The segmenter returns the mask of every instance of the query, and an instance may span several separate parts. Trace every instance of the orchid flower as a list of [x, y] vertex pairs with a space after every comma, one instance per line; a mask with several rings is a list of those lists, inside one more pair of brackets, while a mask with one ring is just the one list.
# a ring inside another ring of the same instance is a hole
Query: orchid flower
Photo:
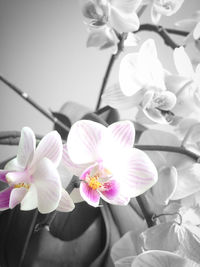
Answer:
[[136, 13], [136, 11], [140, 4], [142, 0], [128, 0], [124, 1], [112, 0], [87, 0], [84, 4], [82, 10], [83, 14], [89, 21], [88, 23], [89, 35], [87, 43], [87, 46], [93, 46], [100, 47], [101, 49], [114, 46], [119, 42], [116, 32], [121, 33], [130, 32], [138, 30], [139, 26], [139, 19]]
[[176, 83], [172, 76], [170, 82], [170, 76], [166, 78], [166, 83], [168, 83], [171, 91], [175, 93], [177, 97], [177, 103], [173, 110], [175, 114], [183, 117], [191, 114], [191, 117], [193, 114], [196, 119], [196, 114], [200, 112], [200, 65], [199, 63], [194, 71], [191, 61], [189, 57], [186, 53], [183, 47], [174, 49], [174, 62], [179, 76], [180, 84]]
[[[150, 190], [156, 203], [162, 205], [166, 205], [171, 200], [177, 200], [182, 199], [195, 193], [200, 191], [200, 164], [195, 162], [194, 160], [182, 154], [168, 152], [154, 151], [153, 152], [149, 151], [147, 153], [150, 157], [156, 166], [158, 171], [158, 181]], [[163, 145], [168, 145], [177, 147], [181, 147], [181, 140], [177, 136], [172, 133], [168, 133], [163, 131], [155, 130], [147, 130], [140, 136], [139, 144], [152, 145], [156, 144]]]
[[95, 122], [87, 120], [82, 120], [75, 123], [72, 127], [68, 136], [67, 143], [64, 147], [64, 154], [63, 159], [65, 164], [71, 171], [75, 175], [79, 177], [81, 182], [80, 187], [80, 193], [83, 199], [89, 204], [95, 207], [99, 206], [100, 198], [112, 204], [126, 205], [129, 201], [131, 197], [137, 196], [143, 193], [151, 187], [157, 180], [157, 172], [155, 166], [149, 158], [143, 151], [133, 148], [135, 133], [134, 127], [132, 123], [128, 121], [114, 123], [107, 127]]
[[182, 5], [184, 1], [185, 0], [143, 0], [143, 4], [147, 4], [150, 3], [151, 7], [151, 18], [153, 23], [157, 25], [160, 20], [162, 15], [166, 16], [170, 16], [174, 14], [179, 10]]
[[125, 109], [135, 107], [141, 109], [147, 118], [154, 122], [166, 124], [170, 122], [172, 118], [169, 111], [176, 105], [176, 98], [174, 93], [167, 91], [165, 83], [165, 72], [160, 61], [159, 61], [154, 40], [149, 39], [143, 43], [138, 53], [127, 54], [122, 60], [120, 64], [119, 77], [119, 86], [117, 85], [108, 89], [102, 97], [104, 102], [114, 108], [118, 108]]
[[198, 267], [198, 264], [186, 258], [184, 258], [174, 253], [165, 251], [157, 250], [150, 250], [142, 253], [137, 256], [129, 256], [121, 259], [115, 262], [115, 266], [118, 267], [176, 267], [174, 266], [181, 267]]
[[40, 142], [35, 150], [36, 142], [35, 135], [31, 129], [27, 127], [24, 127], [21, 132], [21, 136], [18, 151], [17, 157], [7, 163], [5, 170], [0, 170], [0, 180], [8, 184], [8, 186], [5, 190], [0, 192], [0, 210], [11, 209], [20, 203], [21, 206], [21, 210], [31, 210], [37, 208], [42, 213], [49, 213], [56, 209], [62, 211], [70, 211], [75, 207], [67, 192], [63, 188], [62, 190], [61, 182], [57, 167], [60, 162], [62, 155], [62, 142], [59, 134], [55, 131], [48, 133]]

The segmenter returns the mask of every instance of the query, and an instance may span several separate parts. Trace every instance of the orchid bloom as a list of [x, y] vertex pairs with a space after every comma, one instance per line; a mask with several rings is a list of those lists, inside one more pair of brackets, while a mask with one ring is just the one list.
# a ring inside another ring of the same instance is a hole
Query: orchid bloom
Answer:
[[140, 108], [147, 118], [154, 122], [167, 124], [171, 121], [170, 111], [176, 103], [176, 98], [174, 93], [167, 91], [165, 83], [165, 72], [158, 58], [155, 43], [153, 39], [149, 39], [143, 43], [138, 53], [127, 54], [121, 61], [119, 73], [119, 82], [120, 86], [117, 85], [107, 90], [103, 96], [103, 101], [114, 108], [120, 108], [125, 109], [133, 107]]
[[146, 2], [151, 4], [151, 18], [153, 23], [157, 25], [160, 20], [162, 15], [166, 16], [170, 16], [174, 14], [179, 10], [182, 5], [184, 1], [185, 0], [144, 0], [144, 5]]
[[194, 71], [191, 61], [189, 57], [186, 53], [183, 47], [179, 47], [174, 50], [174, 62], [179, 76], [180, 84], [176, 83], [176, 76], [173, 82], [173, 75], [171, 82], [169, 86], [171, 91], [175, 93], [177, 97], [177, 103], [173, 111], [177, 115], [184, 117], [190, 115], [190, 114], [195, 116], [196, 119], [196, 114], [200, 112], [200, 65], [199, 63]]
[[[150, 190], [154, 200], [156, 204], [165, 205], [171, 200], [179, 200], [192, 195], [200, 191], [200, 180], [199, 176], [200, 170], [200, 164], [195, 161], [189, 157], [182, 154], [168, 152], [154, 151], [148, 151], [147, 154], [149, 155], [156, 166], [158, 171], [158, 181]], [[160, 145], [180, 147], [181, 145], [181, 140], [175, 135], [171, 133], [166, 132], [157, 130], [147, 130], [140, 136], [139, 144], [152, 145], [159, 144]]]
[[74, 208], [74, 204], [66, 191], [62, 188], [59, 174], [56, 168], [60, 162], [62, 155], [62, 142], [59, 134], [55, 130], [43, 137], [36, 149], [35, 150], [36, 140], [33, 131], [28, 127], [24, 127], [21, 132], [21, 136], [18, 151], [17, 157], [7, 163], [5, 170], [0, 170], [0, 180], [8, 184], [8, 186], [4, 191], [0, 192], [0, 210], [11, 209], [20, 203], [21, 205], [21, 210], [31, 210], [37, 208], [42, 213], [49, 213], [56, 209], [62, 211], [70, 211]]
[[85, 18], [89, 19], [88, 27], [90, 32], [88, 37], [87, 46], [93, 46], [100, 47], [101, 49], [117, 45], [119, 41], [118, 37], [117, 37], [116, 33], [132, 32], [138, 30], [139, 26], [139, 19], [136, 13], [136, 11], [140, 4], [142, 0], [128, 0], [124, 1], [112, 0], [87, 0], [84, 4], [82, 10]]
[[67, 143], [64, 148], [63, 160], [66, 166], [70, 169], [72, 173], [80, 178], [80, 193], [83, 199], [89, 204], [95, 207], [99, 206], [100, 198], [112, 204], [126, 205], [132, 197], [138, 196], [150, 188], [157, 180], [157, 172], [155, 166], [149, 158], [143, 151], [133, 148], [135, 133], [134, 127], [132, 123], [128, 121], [118, 122], [114, 123], [107, 127], [95, 122], [87, 120], [82, 120], [75, 123], [72, 127], [68, 136]]

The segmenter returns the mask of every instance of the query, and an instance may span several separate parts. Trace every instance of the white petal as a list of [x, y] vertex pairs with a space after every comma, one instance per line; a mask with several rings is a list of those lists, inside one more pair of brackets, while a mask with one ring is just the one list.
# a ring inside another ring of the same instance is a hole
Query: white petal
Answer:
[[20, 167], [24, 168], [28, 167], [27, 166], [32, 160], [34, 154], [36, 143], [35, 136], [32, 130], [28, 127], [24, 127], [21, 132], [21, 135], [18, 149], [17, 158], [18, 163]]
[[147, 251], [141, 254], [136, 257], [131, 266], [132, 267], [176, 267], [174, 266], [181, 267], [198, 267], [198, 264], [195, 263], [186, 258], [181, 257], [178, 255], [174, 253], [170, 252], [157, 250], [152, 250], [154, 251]]
[[38, 204], [38, 196], [36, 188], [34, 184], [32, 184], [29, 189], [25, 196], [21, 202], [21, 207], [20, 205], [21, 210], [31, 210], [37, 208]]
[[157, 10], [153, 7], [155, 6], [152, 6], [151, 11], [151, 19], [154, 24], [158, 24], [161, 18], [161, 14], [157, 12]]
[[137, 46], [139, 44], [140, 38], [135, 34], [131, 32], [129, 32], [127, 36], [127, 37], [124, 42], [124, 46], [127, 47]]
[[127, 150], [126, 155], [121, 154], [121, 162], [120, 166], [115, 166], [116, 169], [113, 175], [115, 178], [121, 182], [121, 186], [123, 191], [126, 195], [127, 196], [131, 197], [135, 197], [145, 192], [146, 191], [156, 183], [158, 178], [157, 173], [155, 166], [149, 157], [143, 151], [134, 148], [129, 153]]
[[127, 256], [129, 257], [122, 258], [115, 262], [115, 267], [131, 267], [133, 262], [136, 257], [132, 256]]
[[[77, 176], [79, 177], [83, 172], [83, 171], [89, 167], [88, 164], [76, 164], [73, 162], [72, 161], [69, 155], [68, 149], [66, 143], [64, 146], [63, 144], [63, 149], [62, 162], [64, 166], [69, 169], [72, 174]], [[65, 184], [64, 188], [65, 186], [65, 189], [68, 184]]]
[[125, 12], [128, 13], [132, 12], [132, 11], [137, 9], [140, 5], [142, 1], [143, 0], [122, 0], [124, 1], [118, 0], [112, 0], [110, 1], [112, 6], [116, 7], [116, 8]]
[[60, 162], [62, 155], [62, 141], [60, 136], [57, 131], [52, 131], [43, 137], [36, 149], [35, 154], [33, 160], [32, 164], [31, 162], [31, 167], [33, 167], [44, 158], [47, 158], [53, 162], [55, 166], [59, 166], [58, 165]]
[[7, 163], [4, 169], [6, 170], [15, 171], [23, 171], [24, 169], [25, 168], [20, 165], [19, 164], [17, 158], [15, 158], [13, 159]]
[[35, 171], [32, 176], [33, 176], [33, 182], [36, 187], [37, 191], [38, 199], [38, 210], [42, 213], [49, 213], [56, 209], [58, 206], [61, 196], [61, 183], [59, 174], [54, 165], [49, 159], [45, 158], [39, 162]]
[[133, 96], [140, 90], [144, 88], [144, 84], [140, 70], [138, 67], [138, 53], [131, 53], [133, 54], [128, 54], [125, 56], [123, 58], [120, 63], [119, 74], [119, 81], [120, 87], [123, 93], [127, 96]]
[[200, 38], [200, 22], [198, 22], [194, 29], [193, 34], [194, 39], [197, 40]]
[[171, 199], [175, 200], [183, 198], [200, 191], [200, 175], [199, 177], [200, 169], [200, 164], [198, 163], [193, 163], [190, 167], [182, 165], [184, 166], [182, 168], [178, 169], [178, 181], [176, 190]]
[[159, 171], [159, 177], [158, 181], [152, 188], [152, 193], [155, 200], [159, 205], [166, 205], [175, 191], [176, 190], [177, 182], [177, 172], [175, 167], [166, 167]]
[[190, 59], [186, 53], [183, 47], [178, 47], [180, 48], [175, 48], [174, 53], [174, 62], [177, 70], [180, 75], [185, 77], [190, 78], [192, 79], [194, 74], [193, 66], [192, 65]]
[[27, 192], [27, 189], [22, 187], [20, 188], [14, 188], [11, 192], [10, 196], [9, 207], [12, 209], [13, 208], [20, 203], [23, 199]]
[[72, 211], [75, 207], [73, 202], [71, 198], [66, 190], [62, 189], [62, 193], [60, 201], [58, 207], [55, 209], [62, 212], [68, 212]]
[[175, 25], [176, 26], [185, 30], [186, 31], [191, 31], [195, 26], [197, 21], [195, 20], [197, 19], [191, 18], [187, 19], [184, 19], [176, 22]]
[[131, 12], [127, 13], [122, 11], [112, 6], [110, 12], [109, 20], [111, 25], [116, 31], [120, 33], [127, 32], [137, 31], [139, 27], [139, 19], [137, 15], [134, 11], [130, 13]]
[[106, 89], [106, 91], [102, 96], [102, 100], [105, 104], [117, 109], [128, 109], [132, 108], [136, 106], [141, 102], [143, 95], [143, 91], [141, 90], [132, 96], [127, 96], [122, 93], [122, 90], [121, 90], [119, 85], [117, 84], [116, 84]]
[[110, 132], [111, 133], [113, 142], [114, 142], [121, 147], [133, 147], [135, 139], [135, 129], [133, 123], [129, 121], [121, 121], [111, 124], [108, 128], [108, 129]]
[[98, 151], [100, 143], [103, 137], [106, 127], [98, 123], [92, 121], [82, 120], [77, 122], [72, 126], [72, 127], [69, 133], [67, 141], [67, 146], [69, 154], [70, 157], [73, 162], [77, 164], [83, 164], [91, 162], [93, 162], [99, 159], [99, 155]]

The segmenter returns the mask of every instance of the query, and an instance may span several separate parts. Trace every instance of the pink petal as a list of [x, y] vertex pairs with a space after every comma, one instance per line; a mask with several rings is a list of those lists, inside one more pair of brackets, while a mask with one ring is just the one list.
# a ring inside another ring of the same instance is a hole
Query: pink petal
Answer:
[[71, 173], [79, 177], [83, 172], [87, 167], [88, 169], [88, 164], [76, 164], [73, 162], [72, 161], [70, 157], [68, 151], [66, 143], [64, 146], [63, 144], [63, 150], [62, 161], [65, 166], [71, 171]]
[[99, 205], [100, 195], [98, 191], [96, 190], [94, 190], [88, 186], [88, 184], [84, 182], [83, 181], [80, 185], [80, 193], [83, 199], [90, 205], [94, 207], [98, 207]]
[[112, 140], [118, 145], [121, 147], [133, 147], [135, 139], [135, 129], [133, 123], [129, 121], [122, 121], [111, 124], [108, 128], [112, 136]]
[[0, 180], [6, 183], [7, 183], [6, 174], [10, 171], [4, 170], [0, 170]]
[[32, 184], [26, 194], [24, 198], [22, 199], [20, 209], [25, 211], [27, 210], [31, 210], [37, 208], [38, 204], [38, 195], [37, 190], [34, 184]]
[[86, 163], [93, 162], [99, 159], [99, 155], [98, 151], [101, 141], [106, 129], [106, 127], [98, 123], [92, 121], [86, 120], [83, 120], [76, 122], [72, 127], [69, 133], [67, 141], [67, 146], [69, 154], [70, 157], [73, 162], [77, 164], [84, 164]]
[[10, 197], [9, 208], [12, 209], [22, 201], [22, 200], [26, 194], [27, 193], [27, 189], [23, 187], [19, 188], [14, 188], [11, 192]]
[[17, 161], [20, 167], [24, 169], [27, 167], [27, 166], [32, 160], [34, 154], [36, 143], [35, 136], [32, 130], [28, 127], [24, 127], [21, 132], [21, 136], [18, 149], [17, 157]]
[[142, 90], [139, 91], [132, 96], [127, 96], [123, 93], [118, 84], [116, 84], [106, 89], [106, 90], [104, 94], [102, 96], [102, 100], [104, 103], [105, 104], [117, 109], [128, 109], [132, 108], [136, 106], [140, 103], [142, 99], [144, 94]]
[[52, 161], [47, 158], [42, 159], [39, 163], [38, 161], [37, 167], [34, 173], [33, 174], [33, 184], [36, 186], [38, 199], [38, 210], [42, 213], [47, 213], [51, 212], [57, 208], [61, 197], [61, 183], [59, 174]]
[[118, 183], [114, 180], [109, 180], [109, 181], [104, 183], [103, 185], [103, 189], [98, 191], [102, 196], [103, 194], [102, 198], [108, 202], [111, 201], [115, 200], [115, 199], [119, 193], [120, 187], [119, 183]]
[[129, 154], [127, 151], [126, 155], [121, 155], [122, 159], [121, 164], [121, 173], [117, 174], [117, 173], [113, 175], [115, 176], [120, 174], [121, 177], [119, 177], [120, 183], [123, 189], [124, 194], [125, 194], [130, 197], [135, 197], [145, 192], [157, 182], [158, 176], [157, 171], [153, 163], [146, 153], [143, 152], [138, 149], [132, 149]]
[[72, 211], [75, 207], [75, 206], [71, 198], [66, 190], [62, 189], [61, 193], [62, 193], [60, 201], [58, 207], [55, 209], [62, 212], [68, 212]]
[[62, 156], [62, 141], [60, 136], [57, 131], [52, 131], [43, 137], [36, 149], [33, 161], [31, 164], [31, 167], [33, 167], [44, 158], [47, 158], [53, 162], [55, 166], [58, 166]]
[[10, 187], [0, 192], [0, 210], [10, 209], [9, 208], [10, 195], [13, 189], [13, 187]]

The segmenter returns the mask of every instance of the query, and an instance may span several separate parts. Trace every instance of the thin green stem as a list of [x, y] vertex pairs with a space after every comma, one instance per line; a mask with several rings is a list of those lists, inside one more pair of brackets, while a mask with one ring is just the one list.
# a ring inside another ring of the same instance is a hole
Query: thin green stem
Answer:
[[51, 121], [56, 124], [63, 128], [64, 130], [69, 131], [69, 128], [64, 124], [57, 118], [51, 115], [51, 113], [46, 111], [40, 106], [32, 99], [30, 98], [28, 94], [24, 92], [20, 89], [11, 83], [6, 79], [2, 76], [0, 76], [0, 81], [1, 81], [5, 84], [11, 89], [15, 92], [26, 101], [30, 104], [42, 114]]

